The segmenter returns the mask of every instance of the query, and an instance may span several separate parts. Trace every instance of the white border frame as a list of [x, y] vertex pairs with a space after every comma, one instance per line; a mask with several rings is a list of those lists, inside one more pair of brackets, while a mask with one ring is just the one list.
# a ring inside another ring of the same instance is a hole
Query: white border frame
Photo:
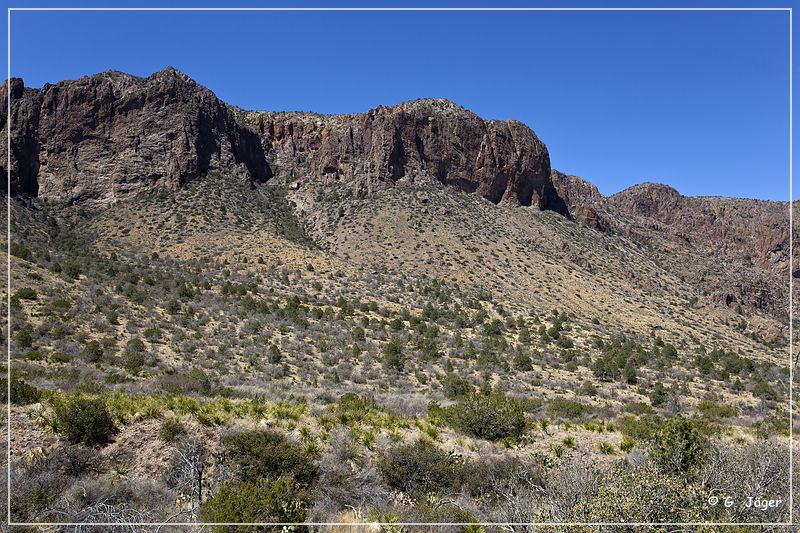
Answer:
[[88, 523], [50, 522], [12, 522], [11, 517], [11, 267], [11, 96], [9, 91], [7, 97], [7, 268], [7, 403], [7, 525], [43, 527], [52, 526], [138, 526], [142, 527], [185, 526], [309, 526], [313, 527], [330, 526], [374, 527], [379, 526], [542, 526], [587, 526], [591, 527], [610, 526], [762, 526], [793, 526], [793, 484], [794, 478], [793, 455], [793, 391], [794, 385], [793, 330], [793, 248], [792, 239], [793, 217], [793, 116], [793, 52], [792, 7], [606, 7], [372, 7], [88, 7], [84, 8], [68, 7], [7, 7], [7, 86], [10, 90], [11, 68], [11, 13], [15, 11], [296, 11], [413, 11], [434, 12], [465, 11], [564, 11], [773, 11], [788, 12], [789, 16], [789, 266], [788, 270], [789, 284], [789, 522], [654, 522], [511, 522], [457, 523], [399, 522], [395, 523], [365, 522], [350, 523], [324, 522], [285, 523], [171, 522], [122, 522]]

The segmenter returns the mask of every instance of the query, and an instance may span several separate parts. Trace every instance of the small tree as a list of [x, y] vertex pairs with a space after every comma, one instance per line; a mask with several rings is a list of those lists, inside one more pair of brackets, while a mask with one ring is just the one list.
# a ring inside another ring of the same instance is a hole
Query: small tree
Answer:
[[384, 367], [388, 369], [393, 369], [401, 373], [404, 368], [405, 362], [405, 357], [402, 350], [402, 345], [400, 340], [396, 338], [392, 338], [383, 349], [382, 354], [382, 362]]

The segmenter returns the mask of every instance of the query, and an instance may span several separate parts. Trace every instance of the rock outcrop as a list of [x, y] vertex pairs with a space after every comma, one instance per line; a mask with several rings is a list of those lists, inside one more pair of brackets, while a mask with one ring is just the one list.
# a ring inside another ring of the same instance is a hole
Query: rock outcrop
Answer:
[[[258, 182], [277, 175], [296, 180], [314, 179], [342, 181], [365, 195], [400, 181], [434, 180], [467, 192], [475, 192], [495, 203], [564, 210], [550, 181], [550, 162], [546, 147], [528, 127], [517, 121], [488, 121], [448, 101], [439, 99], [419, 100], [390, 107], [380, 107], [363, 114], [325, 116], [309, 113], [246, 112], [223, 103], [213, 93], [171, 67], [143, 79], [114, 71], [28, 90], [18, 78], [0, 92], [2, 136], [6, 136], [6, 106], [10, 87], [12, 132], [11, 169], [2, 168], [11, 180], [12, 193], [60, 203], [108, 203], [157, 188], [173, 189], [214, 169]], [[6, 155], [3, 151], [1, 166], [6, 167]], [[5, 137], [0, 142], [5, 151]]]
[[[155, 188], [173, 188], [216, 167], [234, 172], [244, 172], [252, 179], [262, 180], [270, 177], [259, 138], [250, 130], [237, 122], [235, 114], [209, 91], [174, 69], [167, 69], [144, 79], [117, 72], [111, 72], [45, 86], [41, 89], [22, 89], [22, 80], [12, 79], [12, 153], [10, 174], [12, 193], [33, 196], [49, 201], [68, 203], [96, 202], [103, 203], [125, 198]], [[6, 110], [8, 92], [4, 90], [2, 106]], [[3, 114], [3, 137], [7, 117]]]

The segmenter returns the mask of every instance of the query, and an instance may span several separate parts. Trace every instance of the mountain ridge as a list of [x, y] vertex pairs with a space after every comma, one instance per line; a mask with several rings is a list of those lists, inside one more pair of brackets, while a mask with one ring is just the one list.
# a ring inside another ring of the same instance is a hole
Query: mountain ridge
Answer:
[[[390, 106], [380, 106], [363, 113], [326, 115], [304, 112], [246, 111], [221, 101], [213, 92], [176, 69], [169, 67], [142, 78], [114, 70], [30, 89], [17, 77], [0, 87], [0, 137], [7, 135], [5, 107], [10, 92], [12, 103], [11, 169], [6, 169], [6, 139], [0, 139], [0, 166], [10, 178], [12, 196], [31, 197], [47, 203], [102, 207], [155, 190], [175, 190], [202, 176], [219, 172], [253, 184], [278, 179], [295, 189], [315, 180], [323, 184], [343, 184], [361, 198], [400, 184], [442, 184], [504, 206], [527, 206], [556, 212], [583, 226], [603, 232], [614, 231], [662, 249], [668, 241], [709, 256], [721, 251], [732, 261], [779, 274], [789, 270], [788, 203], [717, 197], [686, 197], [667, 184], [642, 183], [606, 197], [590, 181], [553, 170], [545, 143], [520, 121], [485, 120], [458, 104], [442, 98], [422, 98]], [[800, 247], [795, 246], [793, 276], [800, 276]]]

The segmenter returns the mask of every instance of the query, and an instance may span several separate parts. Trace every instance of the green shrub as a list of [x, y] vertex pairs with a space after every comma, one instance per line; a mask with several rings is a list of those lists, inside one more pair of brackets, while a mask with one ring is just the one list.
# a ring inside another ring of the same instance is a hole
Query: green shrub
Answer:
[[[272, 481], [266, 479], [250, 482], [229, 482], [222, 485], [217, 493], [203, 503], [200, 509], [200, 518], [202, 522], [243, 523], [271, 522], [300, 523], [305, 521], [310, 500], [307, 493], [288, 478], [280, 478]], [[264, 529], [256, 526], [237, 526], [236, 531], [260, 531]], [[215, 531], [229, 531], [224, 526], [218, 526]]]
[[775, 391], [766, 381], [762, 379], [757, 382], [754, 387], [752, 391], [753, 396], [766, 400], [772, 401], [776, 401], [778, 399], [778, 395]]
[[15, 292], [16, 297], [22, 300], [36, 300], [38, 296], [36, 291], [32, 288], [28, 287], [22, 287]]
[[[658, 472], [651, 466], [643, 468], [618, 467], [605, 475], [597, 488], [579, 500], [574, 510], [572, 519], [576, 521], [627, 522], [700, 522], [708, 520], [706, 503], [709, 495], [700, 487], [688, 484], [678, 478]], [[631, 526], [619, 531], [641, 531], [644, 529]]]
[[533, 369], [533, 362], [532, 358], [528, 354], [520, 353], [514, 356], [513, 363], [516, 369], [520, 371], [529, 371]]
[[70, 278], [75, 279], [79, 278], [81, 271], [80, 266], [75, 263], [71, 262], [65, 264], [63, 268], [63, 272]]
[[[41, 397], [41, 391], [35, 387], [24, 382], [24, 381], [12, 378], [11, 383], [11, 403], [18, 405], [26, 405], [38, 402]], [[3, 386], [5, 386], [5, 378], [3, 381]]]
[[562, 398], [556, 398], [547, 405], [547, 411], [550, 417], [557, 419], [579, 420], [585, 418], [594, 411], [592, 407], [586, 404]]
[[456, 399], [467, 395], [473, 392], [474, 389], [471, 383], [465, 378], [453, 372], [449, 372], [441, 379], [441, 383], [444, 395], [449, 399]]
[[403, 370], [405, 363], [405, 357], [402, 350], [402, 345], [400, 340], [396, 338], [392, 338], [382, 350], [382, 362], [384, 367], [388, 369], [393, 369], [399, 372]]
[[616, 455], [616, 449], [614, 445], [610, 443], [604, 442], [600, 442], [598, 445], [598, 450], [601, 454], [606, 455]]
[[95, 363], [100, 361], [103, 357], [104, 351], [100, 343], [96, 340], [87, 342], [83, 349], [81, 355], [87, 362]]
[[21, 329], [14, 334], [14, 340], [20, 347], [25, 348], [30, 348], [33, 343], [33, 338], [30, 330], [28, 327]]
[[488, 440], [516, 439], [522, 436], [526, 428], [524, 401], [498, 394], [477, 394], [473, 393], [461, 399], [454, 405], [444, 408], [443, 413], [445, 422], [453, 428], [469, 435]]
[[633, 402], [629, 403], [625, 403], [622, 407], [622, 411], [638, 415], [650, 415], [655, 413], [655, 410], [650, 406], [642, 402]]
[[706, 440], [702, 435], [695, 421], [678, 414], [675, 418], [667, 419], [659, 428], [651, 447], [651, 460], [663, 473], [677, 475], [691, 475], [699, 469], [706, 457]]
[[69, 441], [75, 443], [82, 443], [90, 446], [106, 444], [116, 430], [114, 422], [105, 402], [100, 399], [91, 399], [79, 397], [69, 399], [63, 403], [56, 406], [55, 410], [54, 427]]
[[655, 415], [644, 415], [640, 417], [627, 416], [622, 418], [619, 424], [620, 432], [625, 436], [638, 441], [648, 441], [654, 438], [662, 422], [661, 418]]
[[656, 383], [653, 389], [649, 394], [649, 399], [653, 407], [658, 407], [662, 405], [666, 402], [667, 398], [667, 391], [665, 387], [660, 383]]
[[702, 400], [698, 405], [698, 409], [706, 416], [717, 419], [722, 418], [728, 418], [736, 416], [738, 412], [734, 406], [726, 404], [721, 404], [711, 400]]
[[276, 432], [254, 430], [229, 435], [223, 438], [227, 456], [235, 463], [238, 476], [244, 482], [255, 483], [262, 479], [275, 480], [282, 476], [290, 476], [299, 484], [303, 486], [309, 485], [313, 480], [317, 471], [314, 457], [299, 445], [289, 441], [282, 435]]
[[14, 256], [24, 260], [28, 260], [31, 255], [30, 250], [24, 245], [15, 241], [10, 244], [10, 253]]
[[173, 442], [180, 436], [186, 434], [186, 428], [180, 420], [176, 418], [168, 418], [163, 422], [159, 431], [159, 438], [165, 442]]
[[623, 452], [627, 453], [631, 451], [636, 445], [636, 441], [628, 436], [624, 435], [620, 442], [619, 447]]
[[145, 364], [145, 357], [142, 352], [134, 351], [129, 351], [123, 354], [122, 363], [123, 367], [131, 373], [134, 374], [138, 373]]
[[392, 448], [381, 457], [378, 462], [378, 467], [390, 487], [408, 493], [426, 494], [433, 492], [439, 492], [453, 488], [459, 477], [458, 464], [451, 455], [425, 440], [419, 440], [412, 444], [405, 444]]
[[376, 409], [376, 404], [373, 398], [367, 395], [361, 396], [353, 392], [349, 392], [342, 395], [339, 400], [339, 404], [336, 406], [335, 411], [341, 423], [346, 425], [352, 422], [359, 422], [364, 420], [372, 409]]
[[589, 380], [585, 380], [578, 389], [577, 394], [583, 396], [595, 397], [598, 393], [597, 387]]

